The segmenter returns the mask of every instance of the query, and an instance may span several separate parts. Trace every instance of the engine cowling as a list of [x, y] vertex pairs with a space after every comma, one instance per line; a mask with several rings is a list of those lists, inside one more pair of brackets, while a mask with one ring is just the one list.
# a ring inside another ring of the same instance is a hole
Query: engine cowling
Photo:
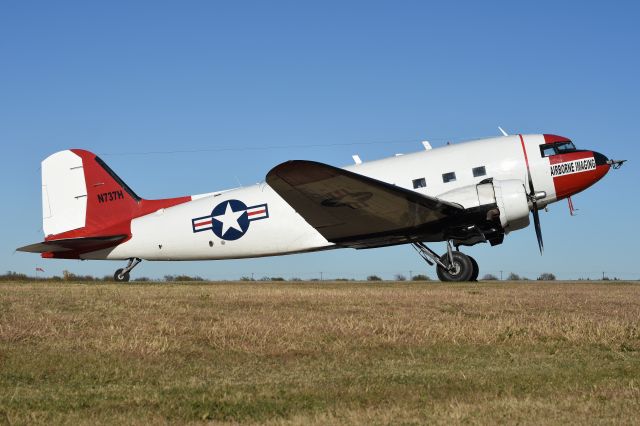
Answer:
[[530, 222], [529, 215], [530, 209], [526, 191], [521, 181], [517, 180], [497, 180], [492, 183], [495, 196], [495, 201], [500, 213], [500, 223], [506, 234], [512, 231], [522, 229], [528, 226]]
[[500, 224], [505, 234], [528, 226], [530, 208], [526, 191], [521, 180], [491, 180], [476, 185], [472, 185], [456, 189], [439, 195], [438, 198], [462, 205], [466, 209], [470, 209], [487, 206], [487, 214], [494, 217], [499, 215]]

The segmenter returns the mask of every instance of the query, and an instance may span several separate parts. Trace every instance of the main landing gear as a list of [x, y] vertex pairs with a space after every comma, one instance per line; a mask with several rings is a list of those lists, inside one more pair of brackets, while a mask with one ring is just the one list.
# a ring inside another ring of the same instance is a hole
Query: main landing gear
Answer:
[[414, 248], [427, 263], [432, 266], [436, 264], [436, 272], [438, 277], [441, 281], [452, 282], [477, 281], [479, 273], [479, 267], [475, 259], [457, 250], [453, 251], [451, 242], [447, 242], [447, 252], [440, 256], [421, 242], [411, 244]]
[[114, 274], [114, 280], [117, 282], [128, 282], [130, 279], [130, 271], [134, 269], [142, 260], [138, 258], [130, 258], [128, 263], [126, 267], [124, 268], [117, 269]]

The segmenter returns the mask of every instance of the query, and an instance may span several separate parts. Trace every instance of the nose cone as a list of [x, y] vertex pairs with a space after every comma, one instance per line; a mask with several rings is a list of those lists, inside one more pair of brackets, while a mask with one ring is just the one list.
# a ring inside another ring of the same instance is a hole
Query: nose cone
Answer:
[[593, 151], [593, 156], [596, 162], [596, 166], [609, 166], [609, 159], [604, 155], [600, 153]]
[[579, 151], [555, 156], [554, 160], [551, 165], [551, 172], [556, 192], [556, 198], [560, 199], [568, 197], [586, 189], [594, 184], [607, 174], [610, 168], [610, 163], [607, 157], [600, 153], [592, 151]]

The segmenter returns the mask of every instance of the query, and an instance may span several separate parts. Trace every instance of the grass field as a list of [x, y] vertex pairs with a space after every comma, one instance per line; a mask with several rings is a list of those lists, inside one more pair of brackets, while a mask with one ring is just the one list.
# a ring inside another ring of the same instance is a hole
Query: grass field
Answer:
[[114, 285], [110, 284], [0, 283], [0, 424], [36, 423], [99, 424], [147, 424], [217, 422], [286, 424], [541, 423], [638, 423], [640, 418], [640, 285], [628, 283], [513, 283], [447, 284], [425, 283], [238, 283]]

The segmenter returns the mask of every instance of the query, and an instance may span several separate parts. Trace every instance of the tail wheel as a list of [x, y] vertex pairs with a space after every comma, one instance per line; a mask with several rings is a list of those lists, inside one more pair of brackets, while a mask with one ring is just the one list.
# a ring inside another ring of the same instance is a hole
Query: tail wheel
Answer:
[[477, 282], [479, 274], [479, 266], [477, 262], [473, 257], [469, 256], [468, 256], [472, 263], [473, 269], [473, 271], [469, 281]]
[[127, 282], [130, 280], [130, 276], [129, 272], [123, 273], [124, 269], [122, 268], [117, 270], [116, 270], [114, 274], [114, 281], [119, 282]]
[[[452, 252], [453, 262], [450, 269], [446, 269], [440, 265], [437, 266], [436, 271], [438, 276], [441, 281], [456, 282], [462, 282], [470, 280], [474, 272], [474, 268], [473, 263], [470, 257], [458, 251]], [[439, 259], [445, 264], [449, 265], [449, 255], [446, 253]]]

